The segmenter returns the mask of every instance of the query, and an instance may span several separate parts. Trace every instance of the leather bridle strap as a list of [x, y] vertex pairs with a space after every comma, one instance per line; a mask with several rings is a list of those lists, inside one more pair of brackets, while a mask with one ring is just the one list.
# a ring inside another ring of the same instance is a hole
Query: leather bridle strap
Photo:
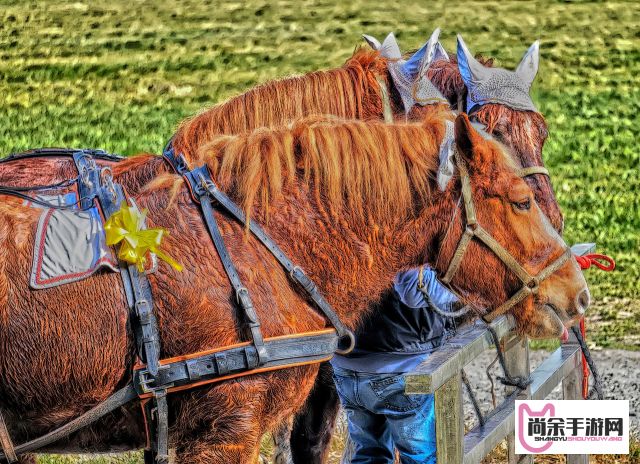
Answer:
[[[301, 286], [316, 306], [335, 328], [341, 341], [348, 343], [335, 350], [339, 354], [345, 354], [350, 352], [355, 344], [355, 338], [353, 334], [342, 322], [337, 314], [320, 292], [315, 284], [307, 275], [301, 267], [293, 263], [267, 233], [254, 221], [248, 221], [248, 228], [257, 239], [265, 246], [288, 273], [292, 280]], [[245, 214], [225, 193], [218, 189], [209, 172], [208, 168], [204, 166], [190, 170], [183, 156], [174, 154], [172, 139], [163, 150], [163, 156], [177, 173], [181, 175], [186, 180], [194, 200], [200, 202], [199, 198], [207, 197], [221, 207], [243, 225], [247, 225]]]
[[517, 175], [522, 178], [538, 174], [545, 175], [550, 178], [550, 175], [548, 169], [542, 166], [531, 166], [529, 167], [522, 168], [517, 171]]
[[508, 269], [515, 273], [523, 285], [517, 292], [504, 303], [486, 314], [483, 318], [487, 323], [505, 313], [530, 295], [537, 293], [540, 283], [559, 269], [572, 255], [571, 250], [567, 247], [563, 253], [535, 276], [530, 275], [520, 263], [477, 222], [469, 175], [469, 174], [456, 149], [455, 158], [461, 181], [461, 190], [464, 206], [466, 224], [465, 229], [443, 278], [441, 280], [443, 284], [449, 285], [459, 268], [473, 238], [477, 239], [487, 246], [505, 265]]
[[387, 84], [382, 76], [376, 74], [375, 77], [381, 92], [381, 98], [383, 106], [383, 115], [385, 123], [393, 123], [393, 113], [390, 100], [389, 90]]

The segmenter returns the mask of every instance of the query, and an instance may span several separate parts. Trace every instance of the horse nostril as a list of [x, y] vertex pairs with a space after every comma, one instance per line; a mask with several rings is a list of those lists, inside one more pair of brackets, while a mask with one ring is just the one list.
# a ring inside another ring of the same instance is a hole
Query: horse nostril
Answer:
[[579, 314], [583, 314], [590, 305], [590, 295], [589, 290], [585, 288], [577, 295], [576, 300], [576, 309]]

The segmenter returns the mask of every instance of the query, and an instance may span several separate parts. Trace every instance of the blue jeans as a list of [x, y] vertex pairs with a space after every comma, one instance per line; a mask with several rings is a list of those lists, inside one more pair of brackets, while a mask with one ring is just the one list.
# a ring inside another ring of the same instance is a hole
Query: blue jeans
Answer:
[[403, 374], [368, 374], [334, 367], [334, 378], [339, 396], [347, 415], [349, 433], [355, 448], [351, 463], [383, 464], [394, 463], [394, 448], [398, 450], [402, 464], [436, 464], [435, 416], [433, 395], [408, 395], [404, 393], [405, 383]]

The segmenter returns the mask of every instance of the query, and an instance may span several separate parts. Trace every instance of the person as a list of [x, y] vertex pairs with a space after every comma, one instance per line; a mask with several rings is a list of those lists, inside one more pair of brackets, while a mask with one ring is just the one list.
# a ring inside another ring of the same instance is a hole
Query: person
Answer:
[[348, 421], [348, 430], [353, 447], [350, 463], [394, 463], [396, 449], [403, 464], [436, 464], [435, 416], [433, 395], [407, 395], [404, 391], [405, 384], [404, 375], [417, 367], [455, 331], [455, 321], [431, 309], [423, 292], [427, 293], [433, 304], [445, 311], [452, 311], [459, 306], [457, 298], [438, 281], [434, 271], [426, 267], [402, 272], [395, 277], [393, 287], [385, 293], [371, 315], [357, 332], [355, 348], [349, 355], [336, 355], [331, 362], [337, 391]]

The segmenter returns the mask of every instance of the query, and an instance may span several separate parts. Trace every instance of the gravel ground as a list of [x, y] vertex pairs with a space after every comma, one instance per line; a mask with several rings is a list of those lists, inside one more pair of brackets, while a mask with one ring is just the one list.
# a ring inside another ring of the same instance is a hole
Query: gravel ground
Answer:
[[[591, 351], [602, 380], [606, 399], [628, 399], [630, 403], [630, 425], [637, 435], [640, 431], [640, 351], [611, 350]], [[465, 371], [484, 412], [493, 408], [490, 391], [490, 383], [484, 370], [495, 357], [495, 351], [488, 350], [466, 367]], [[465, 424], [470, 427], [475, 426], [476, 420], [471, 404], [465, 393]], [[545, 351], [531, 351], [530, 356], [532, 370], [546, 359], [550, 354]], [[552, 393], [548, 399], [562, 399], [562, 391], [560, 385]], [[498, 396], [497, 400], [499, 404], [505, 388], [496, 382], [495, 392]], [[502, 374], [497, 361], [491, 371], [493, 377]]]

